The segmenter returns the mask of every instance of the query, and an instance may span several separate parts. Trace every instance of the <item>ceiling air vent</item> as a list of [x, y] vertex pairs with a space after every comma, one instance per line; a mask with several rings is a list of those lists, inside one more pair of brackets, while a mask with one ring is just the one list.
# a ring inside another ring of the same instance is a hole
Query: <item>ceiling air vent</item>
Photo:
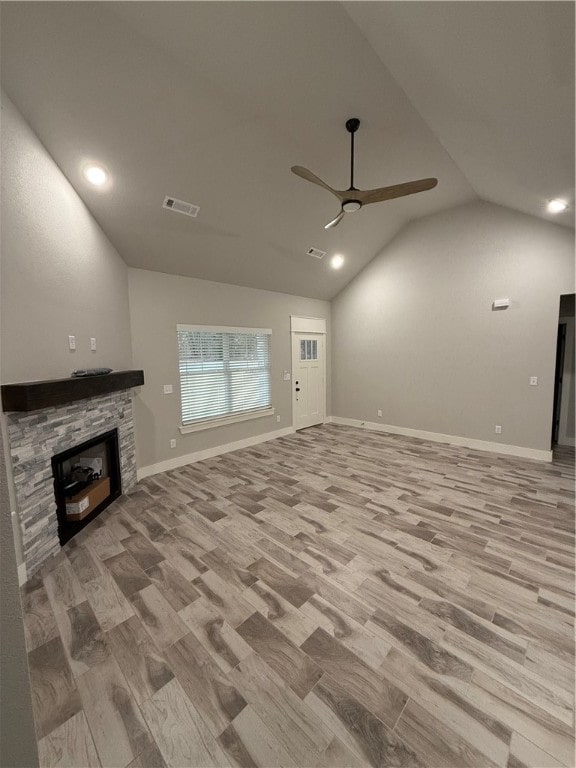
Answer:
[[167, 196], [164, 201], [163, 206], [165, 208], [188, 216], [197, 217], [200, 207], [196, 205], [174, 198]]
[[318, 259], [322, 259], [326, 254], [327, 253], [319, 249], [312, 247], [307, 251], [307, 254], [313, 257]]

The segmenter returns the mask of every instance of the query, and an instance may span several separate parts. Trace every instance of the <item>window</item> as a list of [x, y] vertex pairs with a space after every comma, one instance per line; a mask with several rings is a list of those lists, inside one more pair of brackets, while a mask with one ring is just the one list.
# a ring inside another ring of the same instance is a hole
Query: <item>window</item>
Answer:
[[201, 428], [213, 420], [238, 420], [242, 417], [266, 415], [271, 412], [270, 360], [271, 342], [271, 330], [259, 329], [178, 325], [177, 327], [183, 427], [197, 425]]

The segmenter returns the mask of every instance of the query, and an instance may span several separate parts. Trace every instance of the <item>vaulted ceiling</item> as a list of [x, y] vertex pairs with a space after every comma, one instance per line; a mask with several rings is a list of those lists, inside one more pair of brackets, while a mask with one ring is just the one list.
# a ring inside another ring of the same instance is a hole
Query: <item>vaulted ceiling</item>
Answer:
[[[321, 298], [333, 298], [408, 221], [481, 198], [539, 217], [553, 219], [544, 206], [549, 198], [566, 197], [572, 208], [552, 220], [572, 227], [574, 198], [574, 3], [544, 2], [6, 2], [2, 4], [2, 84], [129, 266]], [[340, 209], [335, 197], [289, 172], [292, 165], [305, 165], [337, 189], [349, 186], [349, 138], [343, 123], [353, 115], [362, 121], [356, 137], [356, 186], [366, 189], [435, 175], [440, 183], [431, 191], [363, 208], [327, 232], [323, 227]], [[106, 165], [112, 181], [103, 191], [90, 187], [81, 173], [87, 159]], [[161, 208], [166, 194], [201, 206], [196, 220]], [[328, 256], [342, 253], [346, 262], [340, 271], [329, 269]], [[311, 245], [329, 253], [321, 262], [305, 254]]]

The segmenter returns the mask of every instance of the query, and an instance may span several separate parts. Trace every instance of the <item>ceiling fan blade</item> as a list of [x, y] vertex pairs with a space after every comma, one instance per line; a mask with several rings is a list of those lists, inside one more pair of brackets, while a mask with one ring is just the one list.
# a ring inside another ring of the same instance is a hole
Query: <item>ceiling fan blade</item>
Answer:
[[438, 181], [436, 178], [427, 178], [372, 190], [358, 191], [354, 191], [354, 198], [360, 201], [363, 205], [392, 199], [413, 194], [432, 189], [437, 185]]
[[341, 210], [337, 216], [335, 218], [325, 225], [324, 229], [329, 229], [335, 227], [341, 220], [344, 216], [346, 211], [342, 210]]
[[340, 199], [340, 193], [332, 188], [317, 176], [306, 168], [299, 166], [293, 166], [291, 169], [294, 174], [304, 179], [320, 186], [331, 192], [333, 194]]

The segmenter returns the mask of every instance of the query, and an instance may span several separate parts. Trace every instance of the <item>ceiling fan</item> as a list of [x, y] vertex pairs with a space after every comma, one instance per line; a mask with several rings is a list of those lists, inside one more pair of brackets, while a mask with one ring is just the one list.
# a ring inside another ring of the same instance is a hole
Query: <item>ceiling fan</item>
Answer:
[[354, 185], [354, 135], [360, 124], [359, 118], [350, 118], [345, 125], [351, 136], [351, 162], [350, 187], [346, 190], [335, 190], [306, 168], [294, 165], [291, 169], [293, 173], [328, 190], [341, 201], [341, 209], [337, 216], [324, 226], [326, 230], [336, 226], [347, 213], [352, 213], [358, 210], [364, 205], [388, 200], [428, 190], [434, 188], [438, 182], [436, 178], [428, 178], [370, 190], [359, 190]]

